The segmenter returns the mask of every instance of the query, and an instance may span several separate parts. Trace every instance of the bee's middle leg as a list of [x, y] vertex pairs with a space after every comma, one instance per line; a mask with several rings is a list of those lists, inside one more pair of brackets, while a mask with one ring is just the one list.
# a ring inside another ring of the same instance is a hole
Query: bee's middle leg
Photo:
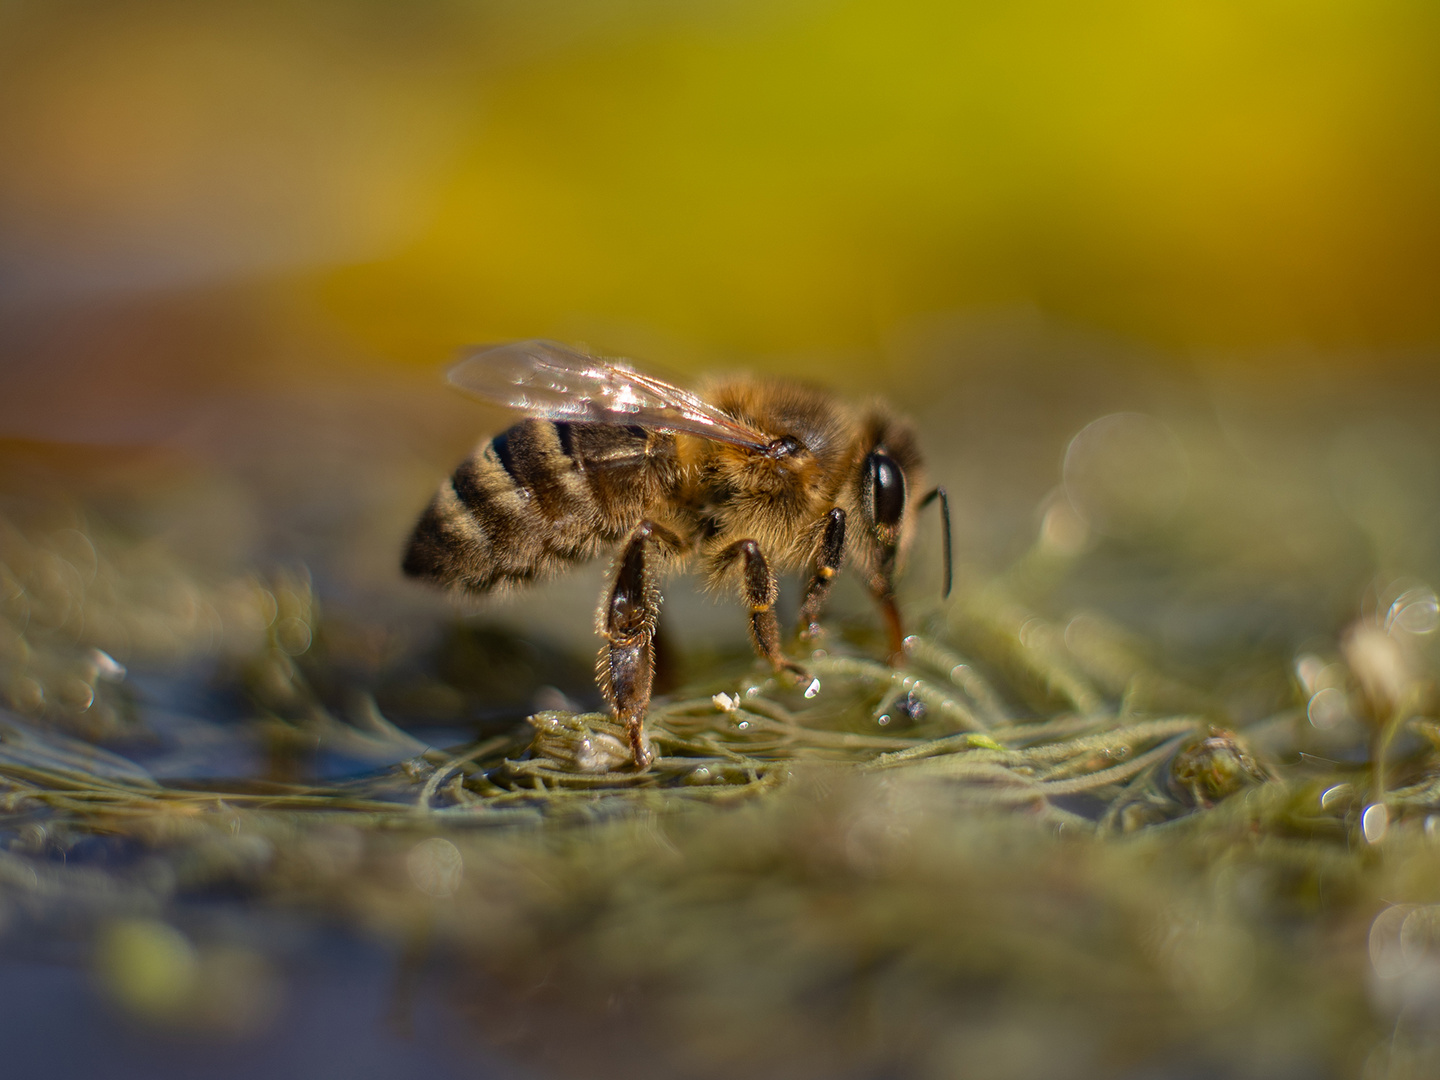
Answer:
[[778, 593], [778, 582], [757, 542], [751, 538], [733, 543], [718, 554], [717, 563], [723, 566], [737, 559], [741, 561], [741, 590], [750, 611], [750, 632], [753, 646], [758, 654], [769, 662], [776, 671], [787, 670], [802, 676], [808, 674], [800, 666], [786, 659], [781, 652], [779, 624], [774, 608]]
[[846, 512], [837, 506], [829, 511], [816, 555], [815, 568], [805, 592], [799, 615], [799, 636], [803, 642], [813, 640], [822, 634], [819, 618], [841, 563], [845, 540]]
[[599, 629], [605, 641], [599, 656], [599, 679], [602, 692], [625, 728], [637, 768], [644, 769], [651, 760], [643, 741], [643, 720], [648, 710], [654, 678], [654, 635], [662, 598], [651, 578], [647, 564], [649, 548], [656, 543], [677, 551], [681, 542], [668, 530], [648, 520], [637, 527], [618, 560], [614, 581], [599, 611]]

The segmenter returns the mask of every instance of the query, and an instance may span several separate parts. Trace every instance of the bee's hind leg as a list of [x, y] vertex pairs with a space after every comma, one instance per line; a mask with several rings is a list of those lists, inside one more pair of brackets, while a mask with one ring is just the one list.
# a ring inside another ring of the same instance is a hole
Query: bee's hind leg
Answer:
[[774, 608], [778, 593], [778, 582], [757, 542], [751, 538], [730, 545], [721, 551], [716, 558], [717, 565], [723, 567], [739, 558], [741, 562], [741, 590], [750, 612], [750, 634], [755, 651], [770, 663], [776, 671], [786, 670], [802, 677], [808, 675], [803, 668], [785, 658], [781, 652], [778, 620]]
[[617, 720], [624, 725], [637, 769], [645, 769], [652, 759], [643, 742], [643, 720], [648, 710], [654, 678], [654, 635], [662, 597], [647, 568], [648, 548], [657, 543], [678, 551], [681, 542], [668, 530], [648, 520], [637, 527], [617, 561], [615, 577], [599, 611], [599, 630], [605, 641], [598, 660], [600, 689], [614, 710]]
[[799, 615], [799, 636], [802, 641], [813, 641], [823, 633], [818, 620], [840, 566], [844, 550], [846, 519], [846, 511], [837, 507], [829, 511], [816, 555], [815, 568], [805, 592]]

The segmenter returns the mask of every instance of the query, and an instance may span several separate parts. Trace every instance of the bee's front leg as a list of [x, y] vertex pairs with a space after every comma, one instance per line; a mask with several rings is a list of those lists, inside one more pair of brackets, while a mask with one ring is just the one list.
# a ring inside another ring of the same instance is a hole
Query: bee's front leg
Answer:
[[846, 512], [838, 507], [829, 511], [816, 555], [815, 568], [805, 592], [800, 611], [798, 634], [802, 641], [812, 641], [822, 634], [819, 617], [841, 563], [845, 540]]
[[668, 530], [648, 520], [637, 527], [618, 560], [613, 585], [607, 593], [599, 613], [599, 630], [605, 641], [599, 654], [598, 673], [600, 688], [620, 723], [624, 725], [637, 769], [645, 769], [652, 759], [643, 742], [643, 720], [648, 710], [654, 677], [654, 636], [661, 600], [660, 592], [653, 583], [647, 565], [648, 548], [656, 542], [678, 551], [681, 542]]
[[741, 561], [741, 591], [750, 611], [750, 632], [753, 645], [757, 653], [769, 662], [776, 671], [787, 670], [803, 677], [807, 674], [800, 666], [786, 659], [781, 652], [779, 626], [774, 607], [778, 594], [778, 582], [757, 542], [751, 538], [729, 545], [718, 554], [717, 563], [722, 567], [737, 559]]

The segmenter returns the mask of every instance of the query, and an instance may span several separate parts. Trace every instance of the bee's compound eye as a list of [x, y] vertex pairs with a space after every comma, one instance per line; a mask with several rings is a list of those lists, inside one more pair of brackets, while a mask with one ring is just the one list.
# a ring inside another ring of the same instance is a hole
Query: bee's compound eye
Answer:
[[890, 527], [898, 524], [903, 514], [906, 502], [906, 480], [903, 470], [895, 461], [885, 454], [877, 451], [870, 454], [867, 460], [868, 478], [873, 516], [877, 524]]

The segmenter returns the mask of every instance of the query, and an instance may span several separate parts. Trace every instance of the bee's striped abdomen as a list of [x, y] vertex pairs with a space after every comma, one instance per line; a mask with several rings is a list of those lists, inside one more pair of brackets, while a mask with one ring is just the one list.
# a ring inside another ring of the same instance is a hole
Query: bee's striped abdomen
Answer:
[[414, 529], [403, 565], [405, 573], [477, 592], [487, 592], [501, 584], [523, 582], [593, 556], [604, 546], [624, 537], [644, 516], [647, 506], [678, 480], [673, 437], [637, 428], [585, 423], [562, 423], [531, 419], [516, 424], [477, 449], [442, 486]]

